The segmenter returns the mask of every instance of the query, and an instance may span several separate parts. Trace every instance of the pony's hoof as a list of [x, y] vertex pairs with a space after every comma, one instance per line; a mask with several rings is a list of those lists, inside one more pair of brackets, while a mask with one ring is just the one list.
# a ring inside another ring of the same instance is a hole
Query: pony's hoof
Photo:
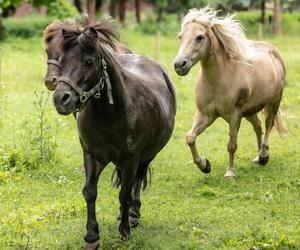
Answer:
[[121, 223], [119, 227], [120, 237], [121, 240], [124, 241], [128, 241], [130, 238], [130, 226], [129, 224]]
[[259, 165], [263, 166], [267, 164], [269, 159], [269, 156], [263, 157], [259, 156], [258, 163]]
[[100, 245], [100, 241], [98, 240], [92, 243], [86, 242], [85, 240], [84, 249], [85, 250], [94, 250], [98, 249]]
[[202, 172], [206, 174], [210, 173], [211, 171], [211, 165], [208, 159], [205, 158], [205, 167], [201, 169]]
[[224, 176], [225, 179], [235, 179], [236, 177], [234, 172], [229, 170], [228, 169]]
[[128, 241], [130, 238], [130, 233], [125, 232], [121, 232], [123, 233], [120, 233], [120, 239], [124, 242]]

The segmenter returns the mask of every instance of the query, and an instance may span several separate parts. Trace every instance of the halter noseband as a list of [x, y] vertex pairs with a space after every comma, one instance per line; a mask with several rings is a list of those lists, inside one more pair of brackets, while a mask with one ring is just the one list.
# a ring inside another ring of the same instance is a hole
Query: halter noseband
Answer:
[[61, 66], [58, 60], [53, 59], [49, 59], [48, 61], [47, 59], [47, 63], [48, 65], [51, 64], [57, 66], [60, 70]]
[[71, 87], [76, 91], [79, 96], [80, 103], [85, 103], [89, 98], [93, 96], [94, 98], [99, 99], [101, 96], [101, 91], [104, 87], [105, 83], [106, 84], [108, 100], [109, 100], [109, 104], [114, 104], [113, 98], [112, 95], [111, 83], [106, 69], [107, 65], [104, 59], [102, 59], [102, 72], [98, 83], [92, 89], [88, 91], [84, 91], [77, 86], [73, 81], [66, 77], [59, 77], [58, 82], [58, 83], [63, 82], [61, 83], [65, 83]]

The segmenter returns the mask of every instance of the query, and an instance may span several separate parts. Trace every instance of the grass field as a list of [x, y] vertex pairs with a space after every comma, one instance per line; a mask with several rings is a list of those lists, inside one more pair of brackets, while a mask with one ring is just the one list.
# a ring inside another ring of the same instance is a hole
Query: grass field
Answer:
[[[236, 155], [237, 179], [228, 181], [223, 178], [228, 158], [226, 146], [228, 138], [228, 126], [222, 119], [218, 120], [198, 138], [198, 150], [212, 163], [212, 172], [208, 175], [202, 174], [191, 162], [191, 156], [185, 142], [185, 134], [191, 126], [195, 109], [194, 100], [194, 84], [200, 66], [195, 66], [191, 73], [183, 78], [176, 75], [173, 69], [172, 62], [177, 52], [178, 43], [175, 35], [160, 38], [160, 51], [158, 59], [168, 70], [177, 90], [178, 108], [174, 133], [169, 143], [153, 162], [152, 184], [142, 195], [142, 216], [140, 226], [132, 231], [132, 239], [124, 244], [118, 238], [118, 225], [116, 221], [119, 209], [118, 190], [111, 186], [110, 179], [113, 169], [111, 165], [105, 169], [99, 181], [97, 205], [97, 215], [101, 230], [101, 249], [287, 249], [300, 249], [300, 136], [300, 44], [298, 36], [271, 38], [267, 39], [279, 48], [286, 63], [287, 73], [287, 83], [281, 107], [283, 115], [290, 132], [282, 138], [274, 131], [270, 138], [270, 162], [264, 167], [258, 167], [251, 162], [256, 153], [256, 139], [251, 127], [246, 121], [242, 122], [238, 140], [238, 149]], [[44, 90], [43, 101], [47, 95], [43, 82], [43, 76], [46, 68], [45, 55], [40, 38], [33, 38], [25, 40], [9, 38], [0, 44], [2, 51], [2, 80], [4, 87], [2, 91], [0, 107], [2, 113], [0, 124], [0, 249], [81, 249], [85, 232], [86, 215], [85, 202], [81, 193], [84, 181], [82, 170], [82, 156], [73, 117], [62, 117], [56, 113], [51, 101], [51, 92], [44, 108], [39, 102]], [[135, 32], [128, 28], [122, 32], [122, 39], [135, 53], [155, 57], [155, 37]]]

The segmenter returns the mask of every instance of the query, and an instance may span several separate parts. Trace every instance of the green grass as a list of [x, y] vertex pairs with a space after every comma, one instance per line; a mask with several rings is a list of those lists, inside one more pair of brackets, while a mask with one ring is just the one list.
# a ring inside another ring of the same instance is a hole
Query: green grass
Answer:
[[[300, 170], [299, 166], [300, 138], [300, 74], [299, 70], [300, 58], [300, 46], [299, 37], [289, 36], [268, 39], [279, 48], [286, 63], [288, 84], [285, 90], [282, 105], [283, 115], [291, 132], [282, 138], [275, 132], [270, 135], [270, 160], [267, 166], [259, 167], [251, 163], [256, 153], [256, 139], [251, 127], [246, 121], [242, 122], [238, 140], [238, 149], [236, 155], [237, 179], [229, 181], [223, 179], [228, 157], [226, 147], [228, 136], [228, 125], [220, 118], [198, 138], [198, 150], [212, 162], [212, 172], [208, 175], [202, 174], [191, 162], [191, 156], [185, 142], [185, 135], [192, 124], [195, 109], [194, 100], [194, 84], [200, 67], [196, 65], [189, 75], [183, 78], [176, 75], [173, 69], [172, 62], [177, 52], [178, 42], [175, 36], [161, 37], [159, 60], [167, 69], [176, 87], [178, 102], [178, 110], [174, 133], [169, 143], [153, 162], [152, 184], [142, 195], [142, 212], [141, 225], [132, 231], [132, 239], [124, 244], [118, 240], [118, 226], [116, 220], [119, 211], [118, 190], [110, 186], [110, 177], [113, 169], [111, 165], [105, 169], [99, 181], [97, 205], [97, 215], [101, 230], [101, 245], [103, 249], [300, 249]], [[38, 145], [25, 136], [34, 134], [38, 123], [33, 103], [36, 99], [34, 92], [44, 90], [43, 77], [46, 68], [45, 55], [40, 38], [34, 38], [25, 40], [8, 38], [5, 42], [0, 43], [3, 52], [2, 59], [2, 79], [4, 86], [1, 108], [4, 112], [0, 130], [0, 147], [2, 156], [0, 170], [0, 249], [81, 249], [85, 232], [86, 214], [85, 203], [81, 193], [84, 181], [82, 170], [82, 155], [73, 118], [59, 116], [55, 111], [50, 99], [47, 105], [46, 122], [51, 128], [50, 132], [57, 146], [54, 161], [35, 168], [21, 168], [25, 150], [31, 158], [30, 152]], [[135, 53], [155, 57], [155, 37], [137, 32], [128, 28], [122, 31], [122, 39]], [[17, 156], [17, 165], [6, 172], [3, 164], [14, 151]]]

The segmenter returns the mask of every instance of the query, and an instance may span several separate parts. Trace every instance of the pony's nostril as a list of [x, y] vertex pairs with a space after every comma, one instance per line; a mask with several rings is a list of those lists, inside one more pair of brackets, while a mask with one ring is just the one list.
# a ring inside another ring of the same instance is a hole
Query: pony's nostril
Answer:
[[53, 84], [56, 83], [57, 77], [55, 76], [52, 77], [52, 82]]
[[61, 100], [62, 100], [62, 104], [64, 105], [69, 103], [71, 99], [71, 93], [68, 92], [64, 94]]
[[181, 66], [182, 68], [186, 66], [187, 62], [187, 60], [183, 60], [181, 64]]

